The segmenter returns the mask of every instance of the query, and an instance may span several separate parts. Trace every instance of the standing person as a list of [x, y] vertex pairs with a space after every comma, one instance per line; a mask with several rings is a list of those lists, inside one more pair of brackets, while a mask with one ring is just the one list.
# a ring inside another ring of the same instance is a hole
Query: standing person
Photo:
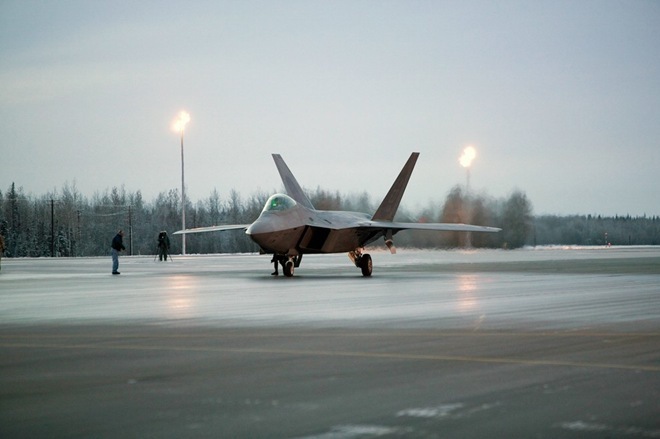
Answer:
[[278, 268], [278, 263], [283, 265], [284, 267], [284, 263], [282, 262], [282, 258], [276, 254], [273, 254], [273, 258], [271, 260], [274, 264], [274, 272], [270, 273], [272, 274], [270, 275], [277, 276], [279, 275]]
[[5, 243], [4, 238], [1, 234], [0, 236], [0, 270], [1, 268], [1, 264], [2, 254], [4, 253], [5, 249]]
[[271, 260], [272, 263], [274, 263], [274, 272], [271, 273], [271, 275], [278, 276], [278, 263], [276, 254], [273, 254], [273, 258]]
[[159, 260], [162, 261], [164, 260], [167, 261], [167, 259], [170, 247], [170, 241], [166, 231], [161, 231], [158, 236], [158, 248]]
[[124, 234], [123, 230], [119, 230], [117, 234], [113, 239], [111, 244], [112, 262], [113, 260], [112, 271], [112, 275], [118, 275], [121, 273], [118, 271], [119, 261], [119, 252], [125, 250], [123, 243], [123, 238]]

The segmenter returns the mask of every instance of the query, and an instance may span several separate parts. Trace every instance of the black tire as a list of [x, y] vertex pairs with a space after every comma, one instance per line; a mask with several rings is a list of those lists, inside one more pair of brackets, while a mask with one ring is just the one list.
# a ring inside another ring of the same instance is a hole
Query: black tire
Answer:
[[284, 265], [283, 270], [285, 276], [288, 277], [292, 277], [294, 273], [294, 265], [293, 261], [288, 260]]
[[365, 277], [370, 277], [372, 274], [372, 259], [370, 255], [369, 254], [365, 254], [361, 257], [360, 262], [360, 266], [362, 274]]

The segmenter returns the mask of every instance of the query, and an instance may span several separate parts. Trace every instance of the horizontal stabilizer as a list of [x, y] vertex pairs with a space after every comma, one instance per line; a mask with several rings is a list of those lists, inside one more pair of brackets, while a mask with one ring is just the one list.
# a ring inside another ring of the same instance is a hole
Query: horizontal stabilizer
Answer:
[[372, 219], [375, 221], [380, 220], [390, 221], [394, 218], [402, 198], [419, 155], [419, 152], [413, 152], [403, 168], [387, 194], [378, 208]]
[[235, 225], [223, 225], [204, 227], [195, 228], [191, 229], [181, 230], [174, 232], [173, 235], [200, 233], [231, 230], [246, 229], [251, 224], [239, 224]]

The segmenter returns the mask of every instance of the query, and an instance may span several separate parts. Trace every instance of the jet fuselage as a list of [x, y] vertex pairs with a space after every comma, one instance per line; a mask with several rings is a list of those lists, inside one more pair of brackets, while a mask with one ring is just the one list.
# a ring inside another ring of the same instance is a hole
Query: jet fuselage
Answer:
[[369, 221], [370, 216], [364, 213], [343, 211], [342, 212], [309, 210], [286, 195], [276, 194], [270, 198], [260, 216], [247, 228], [246, 232], [254, 242], [258, 244], [265, 253], [296, 255], [307, 253], [328, 253], [349, 252], [365, 245], [382, 235], [378, 230], [365, 230], [356, 228], [356, 224]]

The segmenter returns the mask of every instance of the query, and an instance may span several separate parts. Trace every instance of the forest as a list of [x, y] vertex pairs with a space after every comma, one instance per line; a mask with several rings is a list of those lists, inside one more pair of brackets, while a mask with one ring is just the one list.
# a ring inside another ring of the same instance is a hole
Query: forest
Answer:
[[[13, 183], [6, 191], [0, 191], [0, 233], [5, 239], [5, 257], [61, 257], [104, 256], [109, 254], [110, 241], [120, 228], [125, 232], [124, 241], [128, 255], [152, 255], [156, 253], [156, 239], [159, 232], [165, 230], [171, 237], [171, 254], [181, 254], [181, 239], [170, 235], [181, 228], [181, 196], [177, 189], [161, 192], [154, 200], [144, 201], [140, 191], [130, 192], [123, 187], [107, 189], [90, 197], [83, 196], [74, 184], [65, 183], [61, 188], [40, 196], [25, 193]], [[455, 186], [447, 194], [443, 202], [414, 212], [401, 207], [395, 220], [418, 222], [459, 222], [500, 227], [503, 231], [493, 234], [450, 232], [404, 231], [396, 235], [395, 242], [398, 247], [431, 248], [454, 248], [461, 247], [514, 249], [526, 246], [551, 245], [660, 245], [660, 216], [646, 217], [585, 215], [557, 216], [550, 215], [534, 216], [531, 202], [523, 191], [514, 191], [506, 198], [496, 199], [484, 194], [467, 193], [464, 187]], [[191, 228], [222, 224], [249, 224], [257, 218], [270, 194], [254, 193], [245, 198], [233, 189], [224, 200], [214, 188], [208, 197], [194, 202], [186, 200], [186, 227]], [[186, 239], [187, 254], [237, 253], [258, 252], [258, 248], [241, 230], [190, 235]], [[306, 192], [317, 210], [344, 210], [373, 213], [379, 204], [366, 193], [346, 195], [317, 188]]]

